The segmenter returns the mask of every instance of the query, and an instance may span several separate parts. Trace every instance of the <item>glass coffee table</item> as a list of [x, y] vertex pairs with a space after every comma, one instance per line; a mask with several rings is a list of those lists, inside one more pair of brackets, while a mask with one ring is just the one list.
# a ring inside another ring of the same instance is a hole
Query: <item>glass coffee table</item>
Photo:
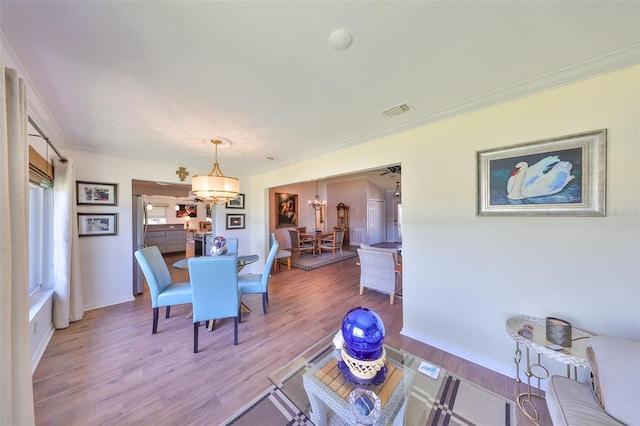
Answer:
[[381, 413], [374, 425], [430, 424], [434, 403], [442, 389], [446, 371], [404, 350], [385, 344], [387, 373], [384, 382], [378, 385], [354, 385], [345, 380], [338, 367], [340, 352], [335, 349], [332, 342], [335, 332], [324, 338], [285, 366], [273, 372], [269, 378], [316, 426], [331, 424], [355, 425], [356, 421], [350, 411], [348, 402], [350, 392], [355, 388], [371, 389], [381, 400]]

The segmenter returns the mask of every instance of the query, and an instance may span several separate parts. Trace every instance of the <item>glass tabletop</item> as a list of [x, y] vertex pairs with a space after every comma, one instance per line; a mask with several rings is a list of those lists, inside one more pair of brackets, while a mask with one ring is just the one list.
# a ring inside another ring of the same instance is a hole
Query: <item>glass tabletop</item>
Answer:
[[[255, 254], [249, 255], [243, 255], [237, 256], [237, 267], [240, 269], [245, 266], [249, 264], [253, 263], [259, 260], [259, 256]], [[181, 259], [177, 261], [172, 266], [177, 269], [188, 269], [188, 258], [184, 258], [186, 259]]]
[[385, 343], [387, 374], [383, 383], [378, 385], [353, 385], [340, 376], [336, 368], [341, 361], [340, 352], [335, 349], [332, 342], [335, 332], [319, 341], [289, 363], [270, 374], [269, 378], [306, 416], [320, 424], [326, 423], [325, 415], [331, 417], [331, 423], [355, 424], [348, 410], [348, 395], [355, 387], [373, 390], [383, 402], [382, 414], [377, 424], [426, 424], [445, 377], [445, 370], [401, 349]]

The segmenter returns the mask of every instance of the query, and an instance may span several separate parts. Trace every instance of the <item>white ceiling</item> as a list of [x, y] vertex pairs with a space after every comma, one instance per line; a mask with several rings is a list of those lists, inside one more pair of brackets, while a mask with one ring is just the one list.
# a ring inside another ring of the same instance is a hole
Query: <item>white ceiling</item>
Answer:
[[[36, 118], [60, 140], [53, 140], [64, 152], [65, 147], [178, 165], [199, 163], [203, 173], [211, 168], [214, 149], [207, 140], [217, 135], [232, 140], [232, 148], [219, 150], [223, 172], [232, 175], [252, 174], [387, 134], [596, 74], [640, 62], [640, 1], [494, 1], [381, 1], [371, 2], [349, 1], [22, 1], [1, 0], [0, 13], [4, 49], [20, 60], [36, 92], [29, 95], [42, 101], [51, 113]], [[335, 50], [329, 42], [332, 31], [346, 27], [353, 35], [353, 45], [346, 50]], [[382, 110], [406, 102], [412, 110], [389, 119], [381, 114]]]

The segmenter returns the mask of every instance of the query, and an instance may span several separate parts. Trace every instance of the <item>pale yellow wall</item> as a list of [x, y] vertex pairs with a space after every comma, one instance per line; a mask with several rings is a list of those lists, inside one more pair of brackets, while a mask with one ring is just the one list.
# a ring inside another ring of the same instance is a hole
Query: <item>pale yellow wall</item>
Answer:
[[[267, 226], [265, 188], [394, 163], [402, 163], [403, 233], [404, 333], [506, 374], [513, 373], [513, 343], [505, 331], [505, 320], [514, 315], [557, 316], [593, 333], [614, 335], [640, 340], [640, 178], [638, 174], [640, 137], [640, 67], [636, 66], [619, 71], [349, 148], [251, 178], [252, 240], [260, 242], [260, 234]], [[476, 151], [593, 130], [608, 129], [607, 174], [607, 217], [476, 217]]]

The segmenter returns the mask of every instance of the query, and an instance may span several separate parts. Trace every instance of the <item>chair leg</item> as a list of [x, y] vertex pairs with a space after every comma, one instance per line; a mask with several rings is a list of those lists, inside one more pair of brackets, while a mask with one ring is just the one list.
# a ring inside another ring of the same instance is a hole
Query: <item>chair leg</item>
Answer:
[[395, 293], [391, 293], [390, 296], [390, 305], [393, 305], [394, 303], [394, 299]]
[[241, 304], [238, 309], [238, 314], [237, 319], [238, 317], [238, 322], [241, 322], [242, 320], [242, 315], [241, 317], [242, 311]]
[[193, 333], [194, 338], [193, 347], [193, 351], [194, 353], [198, 353], [198, 336], [199, 322], [194, 322], [194, 335]]
[[153, 317], [152, 334], [156, 334], [157, 332], [158, 318], [159, 312], [159, 308], [157, 307], [155, 308], [153, 308]]
[[291, 256], [287, 257], [287, 270], [291, 270], [291, 257], [289, 257]]
[[268, 297], [266, 292], [264, 293], [263, 294], [263, 314], [267, 315], [267, 309]]
[[360, 295], [363, 295], [363, 290], [364, 288], [361, 284], [360, 289]]
[[238, 345], [238, 327], [239, 317], [235, 317], [234, 320], [234, 345]]
[[170, 316], [170, 310], [171, 306], [167, 306], [166, 309], [165, 318], [169, 318]]

